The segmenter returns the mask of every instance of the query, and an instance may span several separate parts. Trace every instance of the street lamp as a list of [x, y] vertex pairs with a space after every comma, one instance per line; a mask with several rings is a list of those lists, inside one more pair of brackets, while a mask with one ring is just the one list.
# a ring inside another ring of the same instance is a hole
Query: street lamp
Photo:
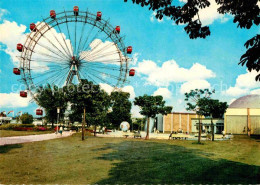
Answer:
[[58, 127], [59, 119], [60, 107], [57, 107], [57, 123], [56, 132], [58, 135]]

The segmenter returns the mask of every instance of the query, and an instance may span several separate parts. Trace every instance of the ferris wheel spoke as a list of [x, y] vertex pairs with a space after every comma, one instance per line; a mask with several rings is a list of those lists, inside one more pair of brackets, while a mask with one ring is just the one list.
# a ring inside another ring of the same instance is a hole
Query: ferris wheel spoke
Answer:
[[74, 51], [72, 46], [72, 42], [69, 29], [68, 25], [68, 21], [66, 11], [64, 10], [65, 15], [66, 19], [66, 26], [69, 38], [70, 42], [70, 43], [72, 54], [73, 56]]
[[96, 75], [91, 72], [87, 72], [90, 74], [101, 81], [108, 84], [113, 87], [115, 87], [112, 83]]
[[54, 59], [58, 60], [56, 59], [61, 60], [65, 60], [63, 58], [52, 56], [54, 55], [50, 55], [36, 50], [35, 52], [35, 50], [31, 52], [33, 52], [33, 53], [42, 55], [43, 56]]
[[46, 60], [38, 59], [34, 59], [29, 61], [33, 61], [39, 63], [44, 63], [51, 64], [55, 63], [57, 65], [69, 65], [69, 62], [68, 61], [60, 60]]
[[44, 45], [38, 42], [38, 45], [42, 47], [43, 48], [44, 48], [49, 51], [56, 55], [57, 56], [61, 57], [62, 59], [63, 57], [63, 55], [60, 55], [60, 53], [56, 51], [56, 52], [47, 46]]
[[99, 71], [93, 68], [90, 68], [90, 70], [99, 74], [104, 75], [107, 77], [108, 77], [112, 78], [116, 80], [120, 80], [121, 79], [117, 76], [110, 74], [109, 74], [105, 72]]
[[[105, 45], [96, 51], [95, 50], [99, 45], [99, 44], [93, 48], [90, 52], [86, 54], [84, 58], [87, 58], [88, 56], [92, 57], [97, 55], [102, 52], [112, 47], [114, 44], [113, 42], [109, 43], [108, 45], [103, 44]], [[100, 44], [102, 42], [101, 40]]]
[[89, 56], [91, 57], [86, 59], [89, 61], [96, 61], [103, 58], [107, 58], [109, 56], [113, 55], [118, 54], [118, 51], [111, 51], [109, 52], [101, 54], [103, 55]]
[[[49, 75], [52, 74], [51, 76], [48, 76], [37, 83], [34, 85], [38, 85], [43, 83], [43, 82], [47, 83], [49, 80], [53, 78], [57, 75], [61, 74], [61, 71], [66, 69], [67, 68], [62, 68], [64, 69], [56, 70], [52, 71], [56, 73], [53, 73], [55, 74], [49, 73]], [[46, 77], [46, 74], [45, 75]]]
[[62, 37], [63, 41], [65, 44], [67, 50], [66, 54], [67, 53], [71, 58], [73, 54], [71, 54], [71, 53], [66, 42], [65, 38], [63, 36], [61, 29], [57, 20], [55, 18], [57, 25], [57, 26]]
[[92, 77], [87, 74], [85, 73], [87, 72], [83, 72], [79, 71], [80, 75], [84, 77], [86, 79], [90, 79], [90, 81], [95, 82], [93, 83], [98, 84]]
[[125, 68], [116, 67], [105, 65], [99, 65], [94, 63], [93, 65], [92, 62], [90, 62], [88, 63], [83, 65], [83, 67], [86, 67], [87, 69], [88, 65], [93, 66], [97, 68], [110, 70], [115, 71], [125, 70], [123, 69]]
[[68, 73], [69, 73], [70, 69], [68, 69], [67, 72], [63, 73], [65, 74], [61, 73], [60, 73], [53, 77], [52, 80], [48, 80], [52, 83], [50, 84], [54, 84], [54, 82], [57, 82], [55, 83], [59, 85], [63, 80], [65, 81], [64, 78], [65, 80]]
[[[102, 32], [101, 31], [100, 29], [96, 34], [91, 41], [90, 43], [89, 41], [89, 45], [88, 43], [86, 49], [84, 44], [83, 51], [85, 51], [90, 48], [91, 43], [93, 43], [93, 41], [97, 39], [98, 35]], [[95, 46], [93, 46], [95, 47], [91, 49], [94, 50], [101, 42], [102, 44], [102, 40], [100, 40], [100, 42]], [[106, 39], [108, 38], [107, 36]]]
[[92, 33], [93, 30], [95, 26], [93, 24], [91, 28], [91, 29], [84, 42], [83, 43], [82, 45], [81, 43], [80, 49], [77, 51], [83, 51], [84, 48], [89, 38]]
[[36, 79], [44, 76], [45, 75], [53, 73], [58, 71], [59, 73], [62, 69], [63, 70], [67, 68], [63, 68], [59, 70], [58, 68], [58, 70], [56, 69], [49, 70], [43, 74], [44, 73], [41, 73], [32, 77], [32, 79]]
[[54, 43], [53, 46], [57, 49], [65, 56], [68, 56], [66, 58], [70, 59], [70, 55], [67, 54], [65, 49], [61, 43], [60, 42], [56, 35], [53, 33], [52, 28], [55, 30], [54, 27], [50, 27], [46, 22], [44, 22], [47, 26], [49, 30], [55, 39], [59, 44], [63, 50], [65, 52], [62, 52]]
[[86, 15], [84, 23], [81, 30], [81, 34], [78, 46], [76, 54], [77, 56], [79, 53], [80, 46], [82, 41], [85, 29], [86, 23], [87, 12], [86, 11]]

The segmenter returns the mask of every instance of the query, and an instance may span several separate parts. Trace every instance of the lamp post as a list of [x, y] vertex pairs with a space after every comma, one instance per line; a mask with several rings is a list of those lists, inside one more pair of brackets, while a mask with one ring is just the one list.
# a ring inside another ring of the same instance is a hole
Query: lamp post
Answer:
[[58, 135], [58, 127], [59, 119], [60, 107], [57, 107], [57, 123], [56, 132]]
[[84, 106], [84, 111], [82, 125], [82, 142], [85, 138], [84, 136], [85, 128], [85, 117], [86, 113], [86, 109]]

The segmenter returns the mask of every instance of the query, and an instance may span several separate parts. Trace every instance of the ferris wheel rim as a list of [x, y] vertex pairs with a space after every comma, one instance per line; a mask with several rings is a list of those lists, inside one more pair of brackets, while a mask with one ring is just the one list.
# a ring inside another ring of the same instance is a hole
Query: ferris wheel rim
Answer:
[[[120, 78], [114, 88], [122, 87], [124, 82], [126, 81], [128, 69], [128, 62], [130, 59], [126, 53], [126, 48], [123, 42], [123, 37], [120, 35], [114, 32], [114, 27], [109, 23], [109, 19], [105, 20], [103, 19], [99, 21], [95, 20], [96, 16], [88, 11], [79, 11], [79, 15], [75, 16], [75, 15], [67, 15], [74, 12], [72, 11], [67, 11], [63, 10], [65, 11], [55, 14], [59, 17], [54, 19], [49, 16], [37, 25], [38, 28], [42, 23], [45, 26], [41, 26], [40, 29], [35, 32], [28, 33], [26, 40], [24, 44], [24, 49], [20, 56], [20, 67], [22, 70], [22, 79], [33, 98], [33, 95], [31, 85], [32, 84], [34, 85], [31, 75], [31, 70], [30, 68], [33, 51], [41, 38], [51, 29], [56, 27], [62, 24], [70, 22], [83, 22], [83, 19], [85, 24], [89, 24], [103, 32], [109, 37], [116, 47], [119, 54], [120, 60]], [[46, 26], [50, 27], [46, 31], [42, 33], [41, 31]], [[125, 69], [123, 69], [122, 63], [125, 63]], [[37, 35], [40, 35], [36, 41], [35, 39]], [[62, 22], [63, 19], [67, 20]], [[121, 79], [122, 75], [124, 77]], [[57, 24], [51, 24], [56, 23]]]

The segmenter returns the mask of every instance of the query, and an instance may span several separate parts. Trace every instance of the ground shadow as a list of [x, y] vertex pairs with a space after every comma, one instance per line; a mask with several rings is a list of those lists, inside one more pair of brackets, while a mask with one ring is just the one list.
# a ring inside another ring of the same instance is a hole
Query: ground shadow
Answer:
[[109, 178], [96, 182], [96, 184], [164, 184], [205, 183], [210, 184], [214, 183], [218, 184], [222, 183], [223, 184], [251, 183], [255, 184], [260, 183], [260, 167], [226, 160], [225, 159], [213, 160], [206, 157], [210, 154], [202, 153], [197, 150], [188, 149], [180, 146], [148, 142], [127, 141], [117, 144], [108, 144], [103, 148], [98, 149], [101, 150], [113, 149], [114, 152], [106, 154], [99, 158], [103, 160], [120, 161], [114, 163], [114, 167], [109, 172]]
[[22, 148], [22, 145], [20, 144], [14, 144], [12, 145], [8, 145], [0, 146], [0, 154], [7, 153], [11, 150], [17, 148]]

